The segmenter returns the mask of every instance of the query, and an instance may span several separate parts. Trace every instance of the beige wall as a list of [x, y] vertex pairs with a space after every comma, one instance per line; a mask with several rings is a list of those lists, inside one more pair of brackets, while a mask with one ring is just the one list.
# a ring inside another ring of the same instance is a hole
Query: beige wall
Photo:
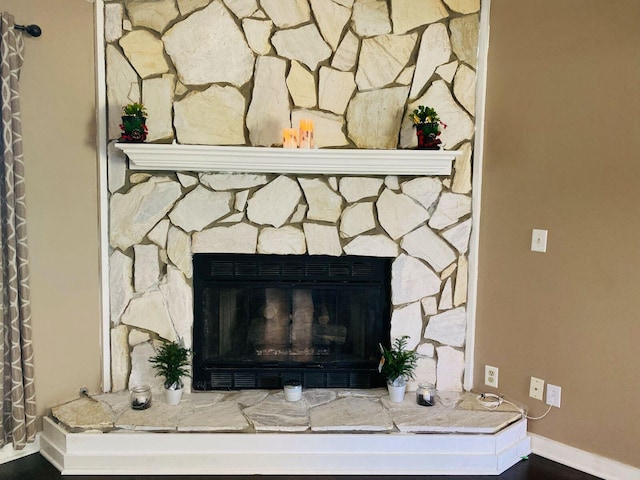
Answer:
[[[479, 293], [475, 385], [483, 390], [483, 368], [486, 363], [499, 367], [499, 390], [511, 398], [528, 405], [533, 415], [544, 413], [546, 405], [527, 396], [531, 374], [562, 387], [562, 406], [543, 420], [530, 423], [530, 431], [572, 446], [640, 467], [640, 415], [636, 412], [640, 391], [640, 320], [637, 313], [640, 296], [640, 204], [639, 200], [640, 152], [640, 52], [640, 3], [623, 0], [492, 0], [485, 151], [479, 260]], [[548, 254], [529, 252], [531, 228], [549, 229]]]
[[100, 329], [98, 207], [97, 167], [96, 152], [93, 3], [77, 0], [3, 0], [0, 8], [13, 14], [18, 24], [36, 23], [43, 29], [43, 35], [38, 38], [25, 37], [25, 64], [21, 73], [20, 84], [27, 193], [27, 214], [31, 269], [33, 330], [38, 414], [45, 414], [50, 407], [73, 398], [82, 385], [96, 392], [100, 386]]

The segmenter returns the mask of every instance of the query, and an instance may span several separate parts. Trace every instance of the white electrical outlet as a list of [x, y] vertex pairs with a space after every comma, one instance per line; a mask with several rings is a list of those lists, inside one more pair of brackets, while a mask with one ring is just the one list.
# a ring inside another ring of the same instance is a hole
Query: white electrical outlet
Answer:
[[550, 384], [547, 384], [546, 404], [552, 406], [560, 408], [561, 402], [561, 388], [562, 387]]
[[485, 365], [485, 385], [493, 387], [498, 389], [498, 378], [499, 368], [488, 365]]
[[530, 386], [529, 396], [539, 400], [543, 400], [544, 380], [535, 377], [531, 377]]

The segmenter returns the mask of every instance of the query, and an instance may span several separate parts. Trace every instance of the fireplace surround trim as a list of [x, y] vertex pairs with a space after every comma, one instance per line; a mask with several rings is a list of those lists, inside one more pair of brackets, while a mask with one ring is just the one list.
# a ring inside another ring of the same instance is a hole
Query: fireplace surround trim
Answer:
[[452, 171], [452, 162], [463, 152], [455, 150], [410, 150], [332, 149], [290, 149], [266, 147], [224, 146], [138, 143], [116, 143], [116, 147], [121, 150], [128, 156], [130, 170], [192, 171], [207, 171], [251, 173], [330, 174], [351, 175], [450, 175]]

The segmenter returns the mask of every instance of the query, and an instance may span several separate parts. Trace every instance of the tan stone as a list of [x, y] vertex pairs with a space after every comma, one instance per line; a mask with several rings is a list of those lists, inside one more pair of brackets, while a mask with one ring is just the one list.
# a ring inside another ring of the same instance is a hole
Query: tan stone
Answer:
[[319, 107], [324, 110], [328, 110], [332, 112], [340, 115], [344, 113], [351, 97], [356, 88], [353, 72], [344, 72], [326, 67], [321, 67], [319, 74]]
[[401, 34], [420, 26], [433, 23], [444, 18], [448, 17], [448, 12], [441, 0], [391, 0], [391, 17], [393, 24], [393, 30], [395, 34]]
[[385, 0], [356, 0], [353, 6], [352, 20], [354, 29], [359, 36], [364, 37], [391, 33], [391, 25], [387, 3]]
[[451, 39], [453, 50], [459, 60], [466, 63], [475, 68], [477, 64], [479, 25], [479, 18], [478, 14], [473, 14], [451, 19], [449, 26], [451, 33]]
[[294, 103], [297, 107], [306, 108], [313, 108], [317, 104], [315, 81], [314, 76], [298, 62], [292, 60], [290, 70], [286, 80], [287, 86]]
[[121, 38], [119, 42], [126, 56], [129, 60], [138, 74], [142, 79], [155, 75], [159, 75], [169, 71], [169, 66], [164, 56], [164, 49], [162, 41], [146, 30], [135, 30], [128, 33]]
[[179, 15], [174, 0], [127, 0], [126, 5], [128, 16], [131, 21], [133, 26], [139, 26], [146, 27], [161, 33], [166, 29], [167, 25]]
[[403, 35], [382, 35], [371, 38], [365, 38], [362, 42], [358, 68], [356, 74], [356, 82], [360, 91], [388, 86], [393, 82], [408, 64], [409, 59], [417, 40], [417, 33]]

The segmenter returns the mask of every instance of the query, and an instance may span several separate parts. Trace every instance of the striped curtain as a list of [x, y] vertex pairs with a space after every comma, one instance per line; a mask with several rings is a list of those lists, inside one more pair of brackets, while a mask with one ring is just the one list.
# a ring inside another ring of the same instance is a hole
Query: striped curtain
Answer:
[[35, 427], [36, 413], [31, 326], [28, 256], [26, 232], [24, 169], [18, 89], [19, 72], [23, 61], [23, 48], [22, 33], [14, 29], [14, 20], [10, 14], [3, 12], [0, 16], [0, 54], [1, 118], [0, 206], [0, 246], [2, 257], [0, 263], [0, 285], [2, 289], [1, 317], [0, 326], [3, 341], [0, 345], [0, 364], [2, 413], [0, 439], [0, 446], [11, 443], [16, 450], [22, 449], [26, 444], [35, 440]]

